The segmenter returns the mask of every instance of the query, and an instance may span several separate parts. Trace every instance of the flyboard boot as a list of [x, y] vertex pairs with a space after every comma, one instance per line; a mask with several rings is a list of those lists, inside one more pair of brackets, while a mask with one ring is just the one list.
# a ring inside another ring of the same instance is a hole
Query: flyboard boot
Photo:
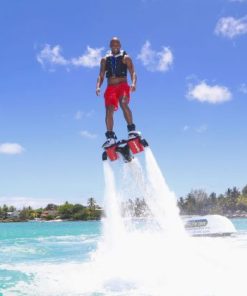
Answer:
[[107, 140], [103, 145], [104, 150], [105, 150], [102, 155], [102, 160], [106, 160], [108, 159], [112, 161], [119, 159], [120, 154], [125, 162], [129, 162], [134, 158], [133, 154], [136, 154], [145, 150], [143, 149], [148, 146], [148, 144], [146, 140], [141, 137], [141, 133], [140, 132], [135, 130], [135, 126], [136, 125], [132, 124], [127, 126], [128, 128], [128, 138], [127, 140], [123, 140], [116, 142], [116, 136], [114, 132], [106, 132]]
[[118, 157], [116, 150], [117, 146], [117, 139], [116, 134], [112, 131], [107, 131], [105, 134], [107, 139], [105, 143], [102, 146], [102, 147], [105, 151], [103, 152], [102, 159], [105, 160], [108, 158], [112, 161], [113, 161], [119, 158]]
[[143, 149], [149, 145], [145, 139], [142, 139], [141, 132], [136, 130], [135, 124], [132, 124], [127, 126], [128, 130], [128, 145], [130, 149], [133, 154], [136, 154], [145, 150]]

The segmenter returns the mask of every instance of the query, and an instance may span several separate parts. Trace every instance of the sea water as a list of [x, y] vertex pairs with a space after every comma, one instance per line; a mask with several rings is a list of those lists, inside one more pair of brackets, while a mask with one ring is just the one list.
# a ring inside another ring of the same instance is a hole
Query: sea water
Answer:
[[[39, 295], [93, 295], [161, 295], [159, 288], [154, 286], [153, 291], [145, 291], [145, 285], [138, 287], [138, 280], [131, 282], [131, 275], [133, 268], [137, 274], [136, 278], [143, 276], [150, 280], [158, 273], [157, 269], [161, 268], [159, 263], [155, 268], [154, 264], [148, 265], [149, 261], [156, 260], [156, 255], [162, 256], [168, 250], [161, 244], [163, 249], [158, 252], [161, 239], [158, 235], [147, 234], [139, 235], [139, 241], [137, 245], [138, 233], [136, 239], [130, 236], [129, 245], [125, 245], [126, 252], [131, 254], [131, 261], [135, 258], [139, 266], [131, 264], [130, 258], [121, 258], [128, 270], [110, 273], [109, 266], [113, 265], [113, 258], [108, 257], [109, 262], [103, 262], [107, 265], [98, 270], [91, 255], [95, 253], [98, 244], [102, 238], [103, 224], [99, 221], [92, 222], [51, 222], [5, 223], [0, 224], [0, 294], [5, 296], [26, 295], [34, 296]], [[208, 256], [208, 260], [212, 260], [217, 269], [222, 258], [217, 258], [220, 247], [222, 255], [225, 259], [225, 267], [233, 267], [236, 275], [246, 268], [241, 258], [247, 254], [247, 219], [231, 219], [238, 232], [233, 237], [225, 238], [193, 238], [198, 244], [197, 252], [201, 252], [201, 256]], [[181, 279], [177, 276], [180, 268], [179, 263], [168, 261], [167, 265], [160, 257], [160, 263], [169, 270], [172, 266], [176, 266], [174, 273], [176, 286], [181, 285]], [[193, 277], [193, 271], [188, 263], [186, 267], [187, 271], [184, 275], [191, 287], [196, 284]], [[201, 288], [201, 295], [223, 295], [218, 293], [202, 294], [214, 283], [207, 277], [203, 279], [204, 284]], [[228, 279], [228, 269], [219, 274], [219, 281], [226, 279], [225, 286], [228, 280], [234, 281], [236, 278]], [[241, 285], [241, 277], [236, 284], [234, 295], [246, 295], [246, 290], [238, 292]], [[212, 241], [211, 248], [204, 253], [200, 244], [209, 245]], [[196, 272], [205, 276], [200, 267]], [[170, 256], [175, 260], [176, 254], [171, 253]], [[136, 243], [131, 247], [131, 241]]]
[[[127, 296], [226, 296], [231, 295], [246, 296], [245, 279], [245, 271], [247, 264], [247, 219], [232, 219], [238, 233], [228, 238], [193, 238], [188, 236], [183, 227], [176, 204], [176, 198], [174, 194], [169, 188], [150, 149], [145, 151], [145, 160], [143, 165], [136, 159], [129, 164], [114, 168], [110, 163], [104, 161], [103, 166], [105, 180], [104, 207], [106, 216], [101, 221], [83, 222], [44, 222], [10, 223], [0, 224], [0, 295], [9, 296], [29, 295], [38, 296], [74, 296], [78, 295], [95, 296], [112, 296], [116, 295]], [[135, 219], [129, 215], [124, 216], [121, 212], [121, 202], [133, 196], [144, 197], [150, 210], [150, 215], [142, 219]]]

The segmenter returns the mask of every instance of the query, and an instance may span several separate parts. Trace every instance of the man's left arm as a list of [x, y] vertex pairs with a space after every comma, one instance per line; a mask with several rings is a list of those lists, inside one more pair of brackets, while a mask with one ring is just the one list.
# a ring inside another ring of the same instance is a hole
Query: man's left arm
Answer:
[[124, 61], [126, 64], [131, 77], [132, 84], [131, 85], [131, 90], [132, 92], [136, 90], [136, 88], [137, 76], [135, 72], [134, 65], [131, 58], [130, 57], [126, 55], [124, 59]]

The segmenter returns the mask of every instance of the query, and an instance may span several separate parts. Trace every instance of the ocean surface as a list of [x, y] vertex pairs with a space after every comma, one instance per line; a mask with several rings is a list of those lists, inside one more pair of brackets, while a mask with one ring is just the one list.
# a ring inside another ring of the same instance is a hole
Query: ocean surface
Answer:
[[[155, 289], [146, 293], [138, 288], [136, 282], [121, 281], [117, 276], [110, 275], [104, 283], [99, 284], [99, 278], [105, 276], [104, 272], [108, 272], [107, 262], [104, 262], [105, 270], [104, 267], [95, 271], [93, 263], [102, 238], [102, 228], [103, 223], [99, 221], [94, 221], [90, 222], [39, 222], [17, 223], [0, 223], [0, 295], [9, 296], [30, 295], [37, 296], [41, 295], [48, 296], [59, 296], [90, 295], [94, 296], [107, 295], [159, 295], [163, 294]], [[201, 242], [202, 240], [222, 242], [235, 247], [235, 251], [239, 248], [243, 254], [247, 254], [247, 219], [231, 219], [237, 230], [237, 234], [231, 237], [223, 238], [192, 238]], [[142, 268], [150, 269], [150, 267], [144, 264], [146, 258], [140, 258], [139, 265], [143, 264]], [[123, 274], [132, 268], [130, 264], [122, 274]], [[214, 294], [204, 294], [208, 296], [221, 295], [216, 293]], [[152, 249], [150, 253], [145, 255], [152, 257]], [[131, 250], [131, 239], [128, 246]], [[132, 252], [136, 251], [135, 245]], [[114, 262], [109, 262], [111, 267]], [[145, 245], [145, 239], [141, 242]], [[210, 285], [209, 281], [206, 285]]]

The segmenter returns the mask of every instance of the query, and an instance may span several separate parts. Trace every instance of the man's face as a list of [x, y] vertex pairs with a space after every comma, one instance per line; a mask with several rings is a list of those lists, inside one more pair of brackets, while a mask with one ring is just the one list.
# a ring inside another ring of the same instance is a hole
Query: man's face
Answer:
[[110, 47], [113, 54], [118, 54], [120, 50], [121, 46], [120, 42], [117, 40], [112, 40], [110, 44]]

